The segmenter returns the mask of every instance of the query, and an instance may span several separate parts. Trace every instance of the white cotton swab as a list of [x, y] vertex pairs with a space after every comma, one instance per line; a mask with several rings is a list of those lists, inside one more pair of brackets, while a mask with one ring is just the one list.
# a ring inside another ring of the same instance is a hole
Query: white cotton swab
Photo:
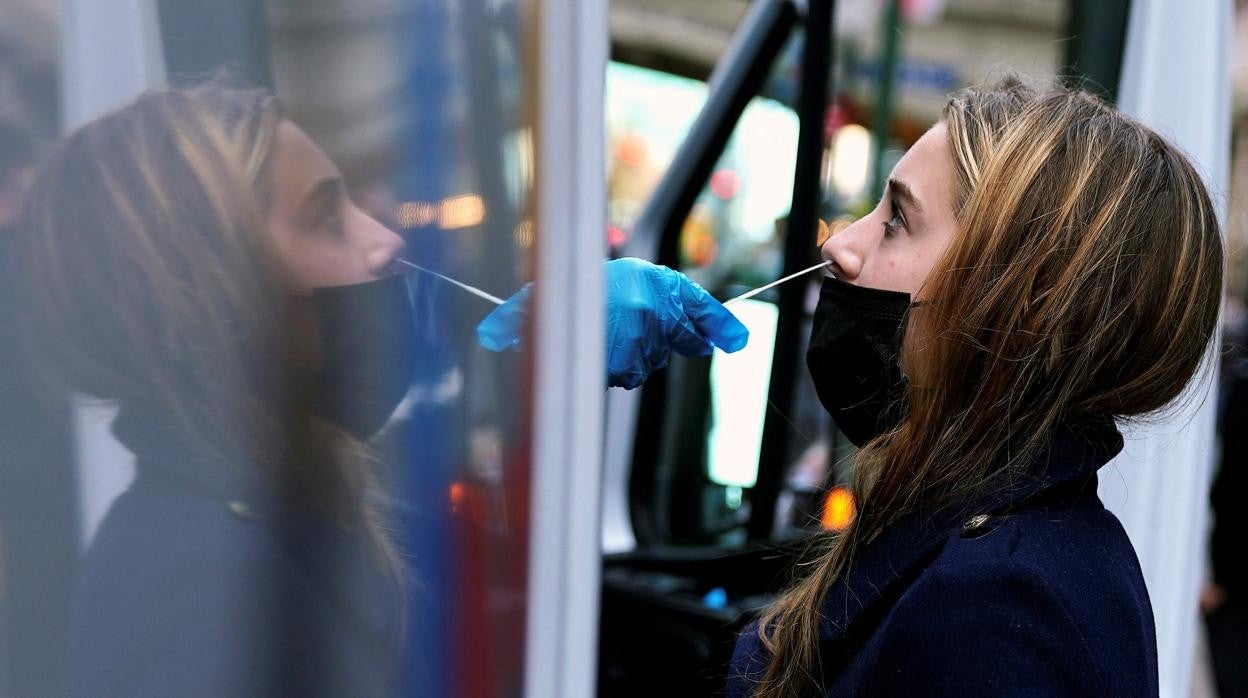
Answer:
[[832, 264], [832, 261], [825, 261], [811, 267], [787, 276], [765, 285], [742, 294], [724, 302], [723, 305], [727, 307], [737, 302], [751, 298], [769, 289], [804, 275]]
[[[395, 261], [422, 272], [433, 275], [466, 291], [496, 305], [502, 305], [505, 301], [482, 290], [416, 264], [404, 259], [396, 259]], [[830, 265], [832, 261], [825, 261], [818, 264], [737, 296], [722, 303], [726, 307], [737, 302], [751, 298], [765, 291], [814, 271]]]
[[464, 283], [432, 270], [423, 267], [401, 258], [397, 258], [393, 261], [396, 261], [412, 268], [435, 276], [464, 290], [496, 305], [502, 305], [505, 301], [482, 290]]

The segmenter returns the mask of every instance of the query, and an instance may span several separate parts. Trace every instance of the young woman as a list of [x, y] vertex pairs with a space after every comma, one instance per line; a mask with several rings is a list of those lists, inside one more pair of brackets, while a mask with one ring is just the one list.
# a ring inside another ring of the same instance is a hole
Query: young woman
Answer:
[[824, 244], [835, 278], [824, 280], [807, 361], [822, 401], [847, 435], [861, 447], [853, 463], [860, 513], [846, 534], [827, 539], [801, 578], [738, 641], [728, 688], [731, 696], [934, 695], [1138, 696], [1158, 693], [1156, 642], [1151, 609], [1136, 556], [1123, 529], [1097, 498], [1096, 473], [1123, 445], [1114, 421], [1141, 419], [1175, 401], [1203, 363], [1219, 312], [1224, 253], [1216, 215], [1201, 179], [1183, 154], [1152, 131], [1084, 93], [1037, 92], [1010, 80], [995, 88], [955, 94], [938, 123], [898, 163], [877, 209]]
[[197, 89], [150, 94], [76, 132], [51, 156], [31, 191], [24, 224], [15, 236], [17, 282], [29, 344], [49, 377], [80, 393], [116, 402], [120, 410], [112, 431], [136, 456], [138, 477], [108, 512], [84, 557], [70, 635], [66, 693], [73, 696], [384, 695], [395, 687], [403, 577], [371, 494], [375, 474], [360, 442], [379, 428], [406, 390], [412, 322], [406, 283], [390, 269], [403, 241], [352, 204], [336, 167], [298, 127], [283, 118], [276, 101], [264, 93], [207, 85]]

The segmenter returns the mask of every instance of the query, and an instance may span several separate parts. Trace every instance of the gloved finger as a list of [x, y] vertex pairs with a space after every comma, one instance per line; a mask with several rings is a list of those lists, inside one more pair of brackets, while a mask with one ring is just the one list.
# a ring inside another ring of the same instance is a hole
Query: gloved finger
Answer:
[[478, 324], [476, 331], [479, 344], [490, 351], [500, 352], [509, 349], [520, 349], [522, 344], [522, 334], [527, 317], [531, 284], [527, 284], [521, 290], [514, 294], [503, 304], [497, 307]]
[[714, 348], [711, 342], [700, 334], [687, 314], [677, 309], [672, 310], [678, 314], [668, 332], [668, 340], [672, 348], [678, 353], [685, 356], [705, 356], [711, 354]]
[[633, 388], [645, 378], [641, 368], [642, 364], [640, 345], [636, 337], [631, 334], [631, 325], [623, 320], [623, 316], [610, 314], [610, 306], [606, 326], [606, 336], [607, 382], [609, 387], [618, 387]]
[[748, 343], [749, 331], [725, 306], [713, 297], [699, 285], [681, 275], [682, 279], [680, 286], [681, 298], [685, 314], [691, 321], [697, 332], [717, 347], [728, 353], [733, 353], [743, 348]]
[[649, 347], [643, 352], [632, 352], [628, 354], [626, 361], [618, 361], [609, 366], [608, 375], [608, 387], [636, 388], [646, 381], [653, 371], [666, 367], [670, 358], [670, 350], [665, 347]]
[[633, 389], [641, 385], [648, 376], [648, 374], [640, 371], [630, 371], [622, 373], [608, 372], [608, 387], [620, 387], [629, 390]]

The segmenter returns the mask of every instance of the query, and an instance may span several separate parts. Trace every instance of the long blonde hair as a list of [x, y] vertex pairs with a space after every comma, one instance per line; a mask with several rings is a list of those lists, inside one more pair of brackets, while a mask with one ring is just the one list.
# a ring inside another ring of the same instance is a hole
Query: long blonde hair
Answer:
[[317, 418], [304, 399], [306, 387], [291, 366], [292, 337], [288, 299], [266, 231], [270, 156], [282, 113], [278, 100], [264, 91], [238, 88], [219, 78], [194, 88], [150, 93], [74, 132], [49, 158], [32, 188], [17, 244], [26, 335], [46, 374], [71, 390], [104, 399], [146, 405], [176, 421], [178, 432], [205, 461], [242, 471], [342, 523], [364, 531], [393, 570], [392, 553], [381, 532], [379, 514], [366, 495], [374, 480], [364, 449], [346, 433]]
[[911, 312], [931, 334], [924, 348], [906, 357], [906, 368], [924, 379], [906, 391], [906, 418], [898, 428], [871, 441], [855, 456], [854, 481], [860, 500], [859, 515], [845, 534], [821, 541], [808, 574], [772, 604], [761, 617], [758, 631], [771, 659], [754, 696], [769, 698], [819, 695], [819, 620], [828, 587], [846, 571], [856, 551], [904, 514], [929, 505], [953, 505], [981, 495], [999, 475], [1024, 467], [1055, 426], [1067, 421], [1096, 416], [1139, 417], [1159, 410], [1177, 398], [1200, 367], [1216, 328], [1223, 275], [1223, 247], [1218, 220], [1204, 184], [1184, 154], [1156, 133], [1085, 93], [1060, 90], [1037, 92], [1010, 78], [994, 88], [966, 90], [951, 97], [942, 115], [956, 171], [957, 234], [924, 286], [931, 302]]

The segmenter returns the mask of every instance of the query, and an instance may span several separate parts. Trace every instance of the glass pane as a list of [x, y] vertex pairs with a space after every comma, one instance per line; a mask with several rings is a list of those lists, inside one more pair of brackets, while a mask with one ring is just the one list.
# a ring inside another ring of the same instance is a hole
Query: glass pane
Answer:
[[[733, 283], [767, 283], [780, 268], [775, 222], [787, 214], [790, 203], [798, 127], [797, 117], [790, 108], [772, 99], [758, 96], [748, 104], [703, 193], [698, 197], [682, 232], [680, 248], [684, 270], [713, 291]], [[607, 69], [607, 98], [609, 183], [608, 204], [614, 246], [622, 245], [632, 224], [668, 166], [706, 99], [707, 88], [704, 82], [613, 61]]]
[[[739, 527], [748, 511], [743, 493], [755, 484], [765, 417], [777, 317], [773, 294], [767, 294], [732, 308], [751, 331], [751, 344], [737, 355], [716, 354], [709, 362], [674, 358], [670, 369], [669, 404], [660, 463], [650, 466], [673, 483], [659, 490], [672, 500], [656, 504], [671, 511], [672, 530], [702, 541]], [[800, 56], [800, 39], [790, 39], [762, 93], [749, 101], [679, 235], [680, 268], [722, 300], [777, 279], [783, 266], [784, 224], [791, 202], [799, 122], [793, 109], [778, 98], [792, 99], [795, 62]], [[613, 63], [608, 67], [607, 94], [610, 235], [613, 246], [622, 246], [635, 219], [670, 164], [707, 97], [707, 83], [634, 65]]]
[[[0, 341], [0, 695], [517, 695], [523, 685], [529, 481], [529, 357], [524, 351], [490, 352], [478, 345], [477, 323], [530, 279], [532, 156], [524, 25], [531, 3], [302, 0], [161, 0], [157, 14], [114, 9], [102, 24], [95, 3], [65, 2], [63, 12], [4, 13], [0, 25]], [[170, 88], [135, 97], [158, 80], [166, 66]], [[62, 115], [77, 135], [56, 133]]]

